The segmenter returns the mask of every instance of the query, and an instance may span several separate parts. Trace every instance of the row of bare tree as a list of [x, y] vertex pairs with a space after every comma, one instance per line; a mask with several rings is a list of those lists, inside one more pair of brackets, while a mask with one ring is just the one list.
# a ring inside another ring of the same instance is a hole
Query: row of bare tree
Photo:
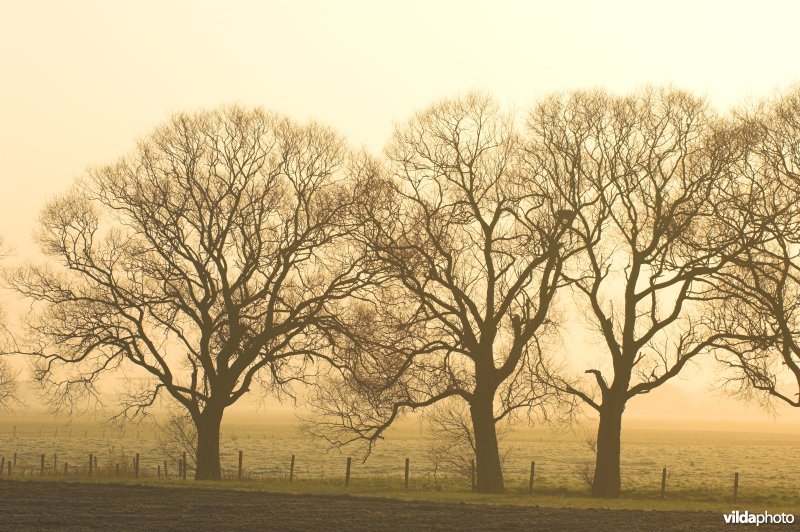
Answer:
[[[8, 270], [7, 283], [33, 305], [12, 351], [34, 360], [36, 377], [58, 407], [97, 397], [104, 375], [128, 375], [122, 419], [136, 418], [165, 397], [183, 407], [197, 428], [196, 479], [220, 479], [219, 430], [224, 411], [255, 386], [291, 395], [293, 382], [309, 384], [317, 432], [340, 444], [364, 439], [372, 445], [403, 413], [440, 404], [465, 406], [476, 460], [478, 492], [504, 491], [497, 428], [516, 419], [563, 419], [588, 406], [599, 414], [593, 495], [612, 498], [620, 495], [620, 434], [626, 402], [674, 378], [695, 356], [710, 355], [731, 369], [723, 377], [743, 392], [758, 390], [800, 407], [800, 304], [798, 279], [800, 232], [800, 89], [722, 117], [703, 100], [677, 90], [654, 88], [624, 97], [597, 91], [551, 96], [535, 105], [522, 125], [486, 95], [476, 94], [437, 103], [396, 128], [382, 158], [351, 150], [336, 133], [315, 123], [299, 124], [271, 113], [234, 107], [172, 118], [116, 164], [96, 169], [42, 211], [37, 238], [49, 262]], [[604, 346], [593, 358], [603, 362], [576, 375], [570, 370], [584, 360], [560, 347], [559, 335], [566, 334], [565, 306], [578, 309]]]

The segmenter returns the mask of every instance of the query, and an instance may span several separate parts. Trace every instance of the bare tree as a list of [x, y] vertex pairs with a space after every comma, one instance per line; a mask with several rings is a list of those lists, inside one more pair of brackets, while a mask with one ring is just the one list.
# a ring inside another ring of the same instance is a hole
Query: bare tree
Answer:
[[[452, 474], [468, 482], [472, 481], [475, 452], [475, 440], [469, 407], [459, 398], [455, 397], [438, 402], [424, 412], [427, 437], [426, 453], [436, 472], [440, 467], [444, 472]], [[497, 430], [498, 443], [502, 444], [503, 438], [510, 426], [506, 423], [497, 423]], [[500, 458], [502, 468], [509, 451], [505, 451]]]
[[772, 399], [800, 408], [800, 206], [797, 201], [800, 194], [800, 87], [735, 114], [739, 125], [747, 134], [747, 152], [738, 168], [738, 180], [730, 191], [732, 208], [726, 211], [730, 226], [737, 228], [751, 244], [738, 261], [727, 268], [717, 277], [721, 303], [717, 310], [718, 327], [735, 331], [748, 341], [728, 342], [723, 350], [719, 351], [717, 359], [732, 371], [724, 376], [726, 386], [736, 394], [753, 395], [767, 403]]
[[615, 97], [600, 91], [548, 98], [534, 109], [528, 121], [531, 139], [529, 154], [547, 174], [546, 182], [560, 185], [551, 192], [578, 214], [570, 232], [583, 243], [581, 254], [563, 268], [577, 297], [585, 302], [585, 317], [607, 347], [607, 363], [587, 370], [588, 382], [568, 379], [551, 372], [541, 378], [574, 395], [599, 413], [596, 460], [591, 491], [597, 497], [619, 497], [621, 484], [620, 464], [622, 416], [628, 401], [638, 395], [648, 393], [680, 373], [690, 360], [720, 344], [726, 337], [704, 314], [712, 300], [710, 279], [742, 249], [735, 234], [718, 221], [721, 193], [735, 158], [731, 135], [715, 118], [703, 101], [675, 90], [650, 89], [629, 97]]
[[[0, 305], [0, 410], [8, 409], [14, 404], [19, 402], [17, 382], [18, 372], [13, 369], [4, 357], [13, 351], [13, 338], [11, 334], [3, 307]], [[0, 259], [7, 253], [3, 240], [0, 237]]]
[[196, 469], [196, 460], [195, 454], [198, 442], [197, 430], [190, 414], [184, 409], [170, 409], [163, 421], [157, 424], [158, 430], [157, 442], [161, 451], [174, 462], [181, 461], [185, 455], [187, 464], [183, 465], [189, 470]]
[[[440, 401], [430, 407], [424, 416], [428, 431], [426, 454], [434, 466], [434, 470], [438, 472], [439, 468], [469, 482], [472, 482], [472, 468], [475, 455], [475, 439], [468, 406], [462, 401], [455, 397]], [[498, 442], [501, 442], [501, 434], [498, 430]]]
[[[12, 406], [20, 402], [18, 391], [17, 379], [19, 374], [9, 363], [5, 358], [0, 358], [0, 410], [6, 410], [12, 408]], [[0, 353], [6, 353], [12, 350], [8, 346], [10, 334], [5, 323], [5, 315], [0, 307]]]
[[57, 263], [20, 268], [8, 277], [12, 286], [34, 303], [24, 351], [36, 360], [36, 378], [49, 390], [58, 406], [71, 405], [77, 400], [99, 396], [101, 376], [124, 374], [132, 390], [124, 396], [121, 420], [138, 418], [164, 393], [188, 412], [197, 430], [196, 479], [220, 479], [219, 438], [222, 413], [258, 383], [275, 392], [291, 392], [290, 383], [306, 378], [309, 360], [329, 350], [330, 332], [339, 326], [337, 306], [366, 282], [358, 266], [358, 250], [346, 242], [353, 225], [353, 174], [359, 167], [336, 134], [316, 124], [301, 125], [262, 111], [234, 107], [192, 115], [178, 114], [138, 145], [133, 153], [115, 164], [92, 171], [70, 193], [50, 203], [42, 212], [38, 239], [43, 251]]
[[374, 442], [394, 420], [407, 411], [421, 408], [455, 397], [468, 405], [474, 441], [478, 492], [503, 492], [504, 486], [495, 424], [517, 413], [547, 415], [553, 394], [534, 379], [535, 368], [544, 358], [542, 346], [555, 325], [548, 311], [560, 285], [562, 263], [569, 249], [562, 241], [573, 216], [550, 198], [530, 174], [521, 157], [521, 144], [510, 116], [504, 115], [487, 95], [472, 94], [435, 104], [397, 128], [388, 147], [386, 176], [370, 184], [363, 237], [375, 267], [386, 277], [372, 304], [364, 300], [362, 333], [338, 362], [345, 371], [345, 386], [335, 382], [329, 385], [317, 402], [322, 413], [337, 420], [326, 426], [342, 433], [331, 439], [341, 444], [361, 438]]

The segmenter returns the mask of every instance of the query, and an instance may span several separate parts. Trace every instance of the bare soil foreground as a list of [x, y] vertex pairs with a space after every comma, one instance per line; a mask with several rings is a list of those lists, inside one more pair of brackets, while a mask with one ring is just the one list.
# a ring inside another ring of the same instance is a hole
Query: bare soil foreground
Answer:
[[[167, 488], [154, 486], [58, 482], [4, 481], [0, 482], [0, 530], [92, 530], [416, 530], [691, 530], [750, 529], [744, 525], [725, 525], [721, 513], [703, 512], [544, 508], [535, 507], [415, 502], [397, 500], [340, 496], [296, 495], [203, 488]], [[758, 530], [780, 529], [790, 530], [792, 525], [762, 527]]]

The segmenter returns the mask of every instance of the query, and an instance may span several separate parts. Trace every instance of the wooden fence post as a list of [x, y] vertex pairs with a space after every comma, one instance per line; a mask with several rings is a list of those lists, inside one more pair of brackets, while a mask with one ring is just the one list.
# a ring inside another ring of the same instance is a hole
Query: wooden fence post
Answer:
[[188, 470], [187, 464], [186, 453], [184, 450], [182, 457], [182, 465], [183, 469], [182, 476], [183, 480], [187, 480], [187, 468]]
[[661, 498], [665, 498], [666, 485], [667, 473], [667, 469], [665, 466], [662, 471], [661, 490]]
[[57, 470], [57, 453], [54, 453], [53, 466], [53, 473], [55, 474]]
[[13, 456], [13, 465], [16, 466], [17, 464], [17, 453], [15, 452]]
[[167, 462], [168, 461], [164, 460], [164, 478], [165, 480], [168, 478], [167, 467]]
[[63, 467], [64, 472], [64, 476], [66, 477], [68, 472], [68, 464], [66, 461], [64, 464], [64, 469]]
[[7, 463], [7, 468], [8, 476], [10, 476], [12, 472], [12, 463], [10, 459]]
[[476, 476], [475, 459], [473, 458], [471, 462], [471, 468], [470, 472], [471, 476], [471, 490], [475, 492], [476, 486]]
[[289, 476], [289, 480], [290, 484], [293, 480], [293, 478], [295, 463], [295, 457], [294, 453], [291, 457], [290, 467]]
[[237, 480], [240, 481], [242, 480], [243, 458], [243, 451], [239, 449], [238, 458], [238, 467]]
[[93, 456], [90, 452], [89, 457], [89, 465], [88, 476], [90, 477], [92, 476], [93, 468]]
[[2, 475], [4, 470], [5, 464], [5, 458], [4, 456], [0, 458], [0, 475]]
[[161, 477], [161, 465], [158, 465], [157, 468], [157, 477], [160, 481]]
[[739, 480], [739, 473], [735, 471], [734, 480], [734, 489], [733, 496], [734, 502], [736, 501], [738, 496]]
[[410, 460], [407, 456], [407, 458], [405, 458], [405, 464], [404, 485], [404, 489], [408, 491], [409, 483], [410, 464]]
[[115, 474], [118, 478], [120, 470], [120, 465], [117, 461], [115, 469]]
[[140, 454], [136, 452], [135, 458], [135, 462], [134, 466], [135, 472], [135, 478], [139, 479], [139, 468]]
[[40, 476], [44, 476], [45, 460], [45, 455], [43, 452], [40, 457]]
[[535, 473], [535, 461], [531, 461], [530, 468], [529, 482], [528, 489], [529, 493], [532, 493]]
[[347, 457], [346, 468], [345, 487], [348, 487], [350, 482], [351, 470], [351, 457]]

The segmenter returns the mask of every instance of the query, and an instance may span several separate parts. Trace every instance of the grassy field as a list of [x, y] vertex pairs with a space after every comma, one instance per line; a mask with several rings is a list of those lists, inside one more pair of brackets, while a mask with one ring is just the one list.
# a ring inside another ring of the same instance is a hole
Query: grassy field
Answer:
[[[734, 509], [746, 509], [752, 512], [786, 512], [800, 515], [800, 498], [768, 492], [736, 498], [721, 496], [715, 493], [696, 490], [675, 492], [662, 499], [658, 491], [628, 491], [619, 499], [612, 500], [591, 498], [586, 490], [561, 488], [557, 489], [537, 488], [532, 493], [522, 488], [511, 488], [504, 494], [479, 494], [463, 489], [456, 483], [446, 485], [438, 490], [426, 489], [412, 483], [407, 491], [393, 479], [379, 478], [359, 478], [346, 487], [341, 479], [315, 480], [297, 480], [291, 483], [285, 480], [221, 481], [168, 480], [149, 478], [133, 478], [106, 476], [95, 477], [75, 476], [68, 479], [69, 483], [93, 485], [124, 485], [187, 490], [199, 489], [226, 490], [302, 495], [346, 496], [440, 503], [461, 503], [556, 508], [587, 509], [591, 508], [669, 511], [701, 511], [728, 512]], [[56, 476], [28, 477], [28, 482], [63, 483], [65, 478]]]
[[[244, 482], [202, 483], [174, 480], [177, 469], [175, 457], [166, 457], [157, 444], [153, 427], [133, 427], [122, 433], [98, 423], [63, 425], [32, 418], [9, 420], [0, 425], [0, 456], [8, 462], [16, 455], [12, 478], [50, 481], [136, 483], [154, 487], [181, 486], [250, 490], [258, 492], [387, 497], [392, 499], [578, 508], [621, 508], [651, 510], [699, 510], [728, 511], [734, 508], [800, 513], [800, 443], [794, 433], [739, 432], [714, 430], [628, 430], [624, 433], [622, 461], [623, 497], [615, 501], [597, 501], [589, 496], [579, 470], [591, 465], [591, 456], [582, 433], [552, 433], [541, 430], [513, 432], [502, 443], [508, 453], [505, 466], [507, 494], [496, 496], [473, 494], [469, 489], [469, 479], [445, 469], [434, 469], [427, 453], [425, 436], [415, 427], [392, 433], [364, 463], [357, 450], [338, 452], [286, 425], [230, 424], [223, 426], [222, 454], [223, 470], [229, 480], [237, 477], [238, 450], [244, 450]], [[403, 469], [406, 456], [411, 460], [410, 490], [403, 490]], [[353, 456], [351, 486], [344, 488], [345, 457]], [[141, 453], [140, 479], [133, 479], [131, 465], [134, 453]], [[90, 480], [86, 475], [89, 452], [97, 458], [98, 466]], [[533, 494], [527, 491], [530, 463], [537, 461]], [[288, 482], [289, 458], [295, 453], [297, 457], [293, 484]], [[666, 498], [660, 497], [662, 467], [668, 469]], [[733, 502], [733, 481], [735, 472], [739, 473], [739, 499]], [[166, 460], [171, 480], [155, 478]], [[41, 455], [45, 455], [45, 477], [39, 477]], [[66, 479], [62, 473], [65, 461], [69, 465]]]

